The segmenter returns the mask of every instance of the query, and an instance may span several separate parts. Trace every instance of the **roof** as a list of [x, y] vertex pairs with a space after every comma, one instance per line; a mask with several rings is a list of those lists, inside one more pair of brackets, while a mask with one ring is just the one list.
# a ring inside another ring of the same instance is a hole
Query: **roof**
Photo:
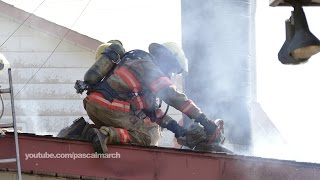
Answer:
[[75, 43], [90, 50], [95, 50], [102, 42], [100, 41], [79, 33], [63, 26], [54, 23], [30, 13], [27, 12], [2, 1], [0, 1], [0, 13], [1, 13], [20, 23], [23, 23], [24, 25], [28, 25], [30, 26], [51, 34], [58, 36]]
[[[168, 148], [135, 146], [129, 145], [109, 145], [109, 156], [118, 154], [118, 157], [110, 158], [78, 158], [74, 159], [66, 158], [42, 158], [26, 159], [26, 154], [34, 153], [51, 154], [79, 154], [90, 154], [94, 152], [92, 145], [88, 142], [62, 139], [48, 136], [39, 136], [28, 134], [19, 134], [20, 156], [22, 169], [23, 173], [42, 174], [61, 177], [73, 177], [78, 179], [88, 177], [103, 178], [149, 180], [154, 179], [158, 180], [173, 179], [196, 179], [243, 180], [286, 179], [293, 179], [297, 180], [301, 179], [316, 180], [320, 175], [320, 164], [298, 162], [294, 161], [268, 159], [256, 157], [243, 156], [220, 153], [197, 152], [188, 150]], [[14, 141], [13, 134], [9, 133], [0, 139], [0, 144], [1, 150], [0, 159], [14, 157]], [[0, 164], [0, 170], [16, 169], [15, 163], [9, 164]]]

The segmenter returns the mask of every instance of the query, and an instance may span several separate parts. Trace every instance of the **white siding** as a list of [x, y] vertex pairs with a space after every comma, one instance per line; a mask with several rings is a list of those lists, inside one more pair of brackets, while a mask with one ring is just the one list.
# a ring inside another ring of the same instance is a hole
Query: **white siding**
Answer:
[[[13, 80], [13, 88], [15, 96], [15, 107], [18, 124], [22, 127], [25, 132], [41, 134], [51, 134], [55, 135], [60, 129], [70, 124], [78, 117], [83, 116], [88, 120], [86, 113], [83, 108], [82, 101], [84, 95], [77, 95], [74, 86], [75, 81], [83, 78], [84, 73], [93, 62], [94, 58], [94, 51], [78, 46], [74, 42], [70, 42], [66, 40], [61, 41], [62, 38], [49, 33], [43, 32], [30, 26], [22, 25], [12, 36], [12, 34], [20, 24], [5, 16], [0, 16], [0, 25], [2, 28], [0, 34], [0, 44], [6, 41], [0, 48], [1, 53], [3, 53], [11, 64]], [[11, 108], [10, 99], [8, 94], [4, 94], [5, 112], [1, 122], [7, 122], [11, 121]], [[8, 78], [6, 74], [0, 75], [0, 84], [3, 89], [8, 86]]]

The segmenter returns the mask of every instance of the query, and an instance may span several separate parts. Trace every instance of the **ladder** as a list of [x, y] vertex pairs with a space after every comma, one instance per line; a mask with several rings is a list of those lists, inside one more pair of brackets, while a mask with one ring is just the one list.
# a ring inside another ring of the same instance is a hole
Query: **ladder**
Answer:
[[0, 159], [0, 163], [11, 163], [16, 162], [17, 166], [17, 168], [18, 180], [22, 180], [21, 168], [19, 151], [18, 134], [16, 122], [15, 108], [14, 103], [14, 96], [13, 92], [12, 81], [11, 68], [8, 68], [9, 82], [9, 88], [4, 89], [0, 89], [0, 94], [5, 93], [9, 93], [11, 98], [11, 103], [12, 117], [13, 121], [12, 123], [0, 124], [0, 128], [13, 128], [14, 132], [14, 136], [15, 146], [16, 157], [4, 159]]

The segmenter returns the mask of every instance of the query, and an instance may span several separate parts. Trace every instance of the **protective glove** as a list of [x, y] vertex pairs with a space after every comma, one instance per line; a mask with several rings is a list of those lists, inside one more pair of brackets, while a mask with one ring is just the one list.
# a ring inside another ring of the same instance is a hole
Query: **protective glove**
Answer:
[[207, 140], [207, 135], [204, 130], [198, 123], [193, 123], [195, 124], [191, 124], [189, 128], [186, 131], [184, 136], [177, 137], [177, 142], [181, 145], [186, 146], [192, 149], [200, 143], [208, 141]]
[[174, 133], [176, 138], [182, 137], [185, 136], [186, 132], [186, 129], [182, 127], [179, 125], [178, 124], [176, 121], [170, 118], [170, 120], [162, 124], [159, 125], [161, 126], [168, 129], [169, 130]]
[[205, 114], [201, 114], [198, 118], [195, 119], [195, 122], [199, 122], [204, 128], [205, 132], [209, 135], [210, 135], [214, 134], [215, 130], [216, 130], [217, 126], [216, 124], [211, 121], [213, 120], [209, 120]]

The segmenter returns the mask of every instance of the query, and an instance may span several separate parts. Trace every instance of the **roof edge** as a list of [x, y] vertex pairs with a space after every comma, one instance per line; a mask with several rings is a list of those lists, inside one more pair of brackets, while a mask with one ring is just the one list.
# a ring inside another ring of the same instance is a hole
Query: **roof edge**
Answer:
[[[320, 175], [320, 164], [310, 163], [304, 163], [292, 161], [269, 159], [217, 153], [209, 153], [189, 151], [179, 149], [152, 147], [145, 147], [126, 145], [109, 145], [109, 153], [117, 154], [119, 158], [77, 158], [73, 159], [63, 158], [50, 158], [36, 157], [27, 159], [26, 155], [31, 153], [35, 155], [39, 153], [43, 155], [48, 154], [90, 154], [94, 152], [91, 143], [79, 141], [69, 140], [45, 136], [39, 136], [24, 134], [19, 134], [19, 139], [21, 166], [23, 172], [39, 172], [47, 174], [52, 174], [58, 177], [70, 176], [87, 177], [142, 180], [140, 179], [155, 179], [159, 180], [172, 179], [184, 179], [188, 180], [199, 179], [219, 179], [223, 180], [234, 179], [242, 180], [255, 179], [265, 180], [270, 179], [300, 179], [317, 180]], [[1, 150], [0, 158], [9, 158], [14, 156], [14, 136], [9, 133], [0, 139], [0, 147], [6, 147]], [[15, 170], [15, 164], [0, 164], [0, 169], [8, 169]]]

